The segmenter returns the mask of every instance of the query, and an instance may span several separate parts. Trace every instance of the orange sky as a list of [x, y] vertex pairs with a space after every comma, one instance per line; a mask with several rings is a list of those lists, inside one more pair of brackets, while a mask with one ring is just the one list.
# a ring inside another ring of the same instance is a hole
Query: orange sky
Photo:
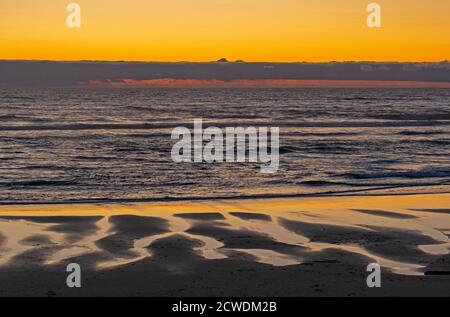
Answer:
[[82, 6], [82, 28], [70, 30], [66, 25], [66, 5], [72, 1], [58, 0], [0, 0], [0, 59], [98, 60], [163, 61], [210, 61], [225, 57], [231, 60], [242, 59], [248, 61], [330, 61], [334, 60], [379, 61], [438, 61], [450, 58], [450, 0], [379, 0], [383, 10], [383, 27], [379, 29], [369, 29], [366, 24], [368, 0], [313, 0], [137, 0], [76, 0]]

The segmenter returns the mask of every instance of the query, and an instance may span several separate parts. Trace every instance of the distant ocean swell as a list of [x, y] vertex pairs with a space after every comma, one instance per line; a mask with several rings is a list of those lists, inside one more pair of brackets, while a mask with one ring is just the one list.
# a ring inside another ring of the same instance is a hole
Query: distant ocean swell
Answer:
[[[60, 131], [83, 130], [141, 130], [164, 129], [174, 128], [181, 125], [188, 127], [193, 127], [192, 122], [176, 122], [174, 123], [147, 123], [125, 124], [67, 124], [57, 125], [59, 124], [50, 125], [46, 124], [42, 125], [17, 125], [19, 126], [8, 125], [0, 126], [0, 131]], [[295, 128], [333, 128], [346, 127], [350, 128], [379, 127], [419, 127], [450, 126], [450, 120], [440, 121], [411, 121], [390, 121], [380, 122], [376, 121], [356, 122], [297, 122], [293, 123], [287, 122], [271, 122], [272, 126]], [[229, 123], [215, 122], [206, 122], [204, 127], [217, 127], [222, 128], [230, 125]], [[265, 126], [268, 122], [243, 122], [238, 125], [244, 127], [251, 126]]]

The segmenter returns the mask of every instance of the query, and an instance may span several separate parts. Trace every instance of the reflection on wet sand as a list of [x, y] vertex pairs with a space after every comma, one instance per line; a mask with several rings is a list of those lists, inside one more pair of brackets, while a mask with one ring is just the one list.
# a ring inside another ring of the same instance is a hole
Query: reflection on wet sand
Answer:
[[[332, 250], [360, 256], [368, 263], [374, 261], [394, 273], [404, 275], [431, 275], [435, 272], [444, 273], [450, 271], [449, 259], [450, 243], [449, 233], [450, 223], [450, 213], [444, 212], [450, 195], [429, 195], [431, 196], [383, 197], [323, 198], [217, 202], [158, 203], [109, 205], [27, 206], [12, 206], [0, 208], [0, 270], [5, 267], [48, 266], [86, 258], [93, 268], [98, 271], [126, 266], [148, 259], [156, 259], [173, 273], [181, 274], [191, 259], [205, 261], [234, 259], [267, 264], [278, 267], [306, 264], [317, 260], [318, 256], [332, 255]], [[327, 258], [327, 263], [340, 262], [342, 258]], [[379, 208], [389, 200], [389, 211]]]

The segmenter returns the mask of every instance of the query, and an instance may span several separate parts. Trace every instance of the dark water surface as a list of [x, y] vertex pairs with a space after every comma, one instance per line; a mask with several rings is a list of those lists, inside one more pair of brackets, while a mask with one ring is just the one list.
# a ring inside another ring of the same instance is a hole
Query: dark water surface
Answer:
[[[12, 89], [0, 89], [0, 202], [57, 202], [99, 200], [138, 200], [142, 199], [230, 197], [338, 193], [374, 194], [379, 193], [448, 192], [450, 188], [450, 89], [202, 89]], [[281, 130], [280, 167], [278, 174], [269, 175], [260, 173], [260, 164], [243, 163], [203, 164], [173, 164], [170, 154], [173, 143], [170, 136], [173, 126], [191, 126], [195, 118], [202, 118], [205, 123], [222, 127], [243, 125], [262, 126], [279, 126]]]

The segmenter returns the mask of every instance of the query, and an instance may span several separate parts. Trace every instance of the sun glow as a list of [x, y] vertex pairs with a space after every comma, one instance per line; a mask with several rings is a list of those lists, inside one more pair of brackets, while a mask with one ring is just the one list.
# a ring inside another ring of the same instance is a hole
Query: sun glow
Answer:
[[450, 34], [450, 2], [446, 0], [432, 0], [425, 2], [417, 0], [378, 1], [382, 9], [382, 27], [373, 29], [367, 26], [367, 0], [336, 1], [332, 0], [311, 1], [285, 0], [219, 0], [215, 1], [199, 0], [190, 1], [180, 0], [139, 0], [126, 1], [113, 0], [77, 0], [82, 10], [82, 28], [69, 28], [66, 24], [68, 14], [66, 7], [70, 1], [60, 0], [44, 0], [40, 1], [18, 0], [14, 1], [0, 0], [0, 59], [96, 60], [209, 61], [224, 57], [231, 60], [260, 61], [329, 61], [333, 60], [418, 61], [438, 61], [450, 57], [450, 37], [443, 35]]

